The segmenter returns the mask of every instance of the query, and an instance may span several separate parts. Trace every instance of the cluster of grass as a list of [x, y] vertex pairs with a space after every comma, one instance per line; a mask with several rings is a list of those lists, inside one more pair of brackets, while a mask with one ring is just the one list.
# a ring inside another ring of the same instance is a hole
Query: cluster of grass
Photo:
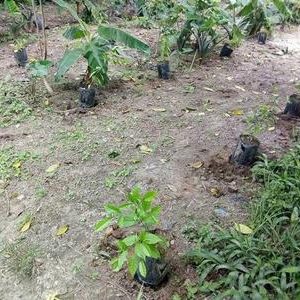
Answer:
[[187, 253], [187, 259], [196, 266], [199, 277], [199, 291], [213, 295], [215, 299], [300, 299], [300, 233], [299, 212], [300, 204], [299, 200], [300, 192], [300, 145], [296, 147], [280, 159], [273, 161], [265, 160], [259, 163], [253, 168], [253, 172], [257, 179], [263, 184], [256, 198], [250, 206], [250, 212], [249, 227], [252, 231], [242, 233], [233, 228], [225, 229], [211, 225], [203, 227], [197, 234], [197, 245]]
[[32, 110], [28, 104], [23, 100], [23, 96], [18, 94], [18, 88], [7, 83], [3, 83], [5, 84], [0, 85], [0, 127], [7, 127], [16, 124], [18, 124], [29, 118], [32, 114]]
[[257, 134], [260, 133], [270, 127], [274, 126], [276, 119], [275, 117], [276, 109], [275, 105], [270, 105], [264, 104], [259, 106], [257, 110], [249, 115], [246, 120], [247, 126], [248, 124], [248, 129], [249, 133], [253, 134]]
[[32, 153], [31, 153], [27, 151], [23, 151], [19, 152], [15, 151], [13, 147], [6, 147], [8, 148], [4, 148], [0, 149], [0, 180], [6, 181], [12, 178], [13, 177], [17, 177], [21, 176], [23, 172], [23, 168], [22, 167], [24, 163], [28, 160], [33, 157]]
[[39, 254], [37, 248], [29, 243], [22, 241], [17, 241], [15, 242], [6, 244], [3, 250], [0, 252], [5, 261], [5, 264], [9, 270], [15, 273], [22, 278], [31, 278], [33, 274], [35, 265], [35, 260]]

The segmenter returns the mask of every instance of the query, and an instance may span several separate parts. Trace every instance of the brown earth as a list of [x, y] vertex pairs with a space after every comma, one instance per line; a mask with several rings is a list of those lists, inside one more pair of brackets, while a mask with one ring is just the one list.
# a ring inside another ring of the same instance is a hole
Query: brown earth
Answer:
[[[0, 195], [0, 240], [3, 245], [21, 238], [40, 249], [32, 278], [22, 279], [10, 270], [4, 259], [0, 261], [0, 299], [46, 299], [51, 295], [58, 294], [60, 299], [135, 299], [141, 287], [128, 277], [126, 270], [116, 274], [111, 271], [108, 262], [99, 255], [100, 234], [94, 232], [93, 226], [103, 213], [103, 204], [109, 201], [121, 201], [130, 188], [137, 184], [144, 189], [154, 189], [160, 192], [158, 202], [162, 205], [161, 228], [172, 242], [167, 255], [171, 268], [169, 282], [158, 290], [144, 289], [144, 299], [171, 299], [174, 292], [183, 293], [185, 280], [195, 278], [194, 269], [186, 266], [181, 257], [191, 246], [182, 235], [183, 228], [193, 220], [203, 224], [213, 221], [225, 225], [245, 221], [247, 217], [246, 208], [254, 189], [250, 172], [231, 167], [227, 162], [240, 134], [248, 130], [247, 117], [262, 105], [276, 106], [277, 113], [282, 111], [289, 95], [296, 93], [300, 78], [300, 29], [295, 27], [275, 32], [271, 40], [263, 47], [254, 40], [249, 40], [236, 50], [230, 60], [220, 60], [216, 54], [200, 64], [196, 63], [190, 72], [187, 62], [175, 70], [174, 79], [167, 81], [157, 80], [155, 70], [149, 69], [150, 63], [140, 67], [135, 63], [119, 68], [112, 67], [112, 80], [108, 87], [98, 92], [98, 99], [101, 104], [83, 114], [68, 114], [63, 112], [69, 107], [77, 107], [78, 83], [85, 66], [83, 61], [73, 68], [64, 83], [53, 83], [54, 96], [49, 96], [40, 83], [38, 97], [34, 102], [28, 94], [27, 101], [33, 108], [34, 116], [20, 124], [0, 129], [0, 150], [12, 145], [16, 151], [28, 151], [37, 154], [38, 158], [26, 162], [22, 168], [27, 171], [24, 177], [12, 179]], [[291, 134], [298, 125], [298, 121], [281, 120], [268, 126], [258, 136], [264, 152], [277, 157], [292, 144]], [[13, 84], [24, 86], [24, 93], [28, 91], [28, 75], [26, 70], [18, 68], [15, 64], [10, 45], [4, 45], [0, 51], [1, 81], [8, 80]], [[50, 28], [48, 32], [49, 42], [49, 58], [56, 62], [61, 56], [67, 43], [62, 37], [63, 27]], [[35, 217], [32, 227], [22, 234], [17, 226], [28, 212]], [[156, 37], [155, 32], [138, 29], [132, 30], [154, 47]], [[56, 237], [56, 229], [63, 224], [69, 224], [69, 231], [62, 237]], [[56, 162], [60, 164], [57, 172], [51, 177], [44, 171]], [[37, 44], [31, 44], [28, 49], [30, 57], [37, 57], [38, 49]], [[140, 153], [139, 145], [146, 145], [153, 151], [147, 154]], [[228, 213], [224, 218], [215, 214], [215, 208], [222, 208]], [[43, 199], [38, 199], [36, 190], [41, 187], [47, 192]], [[107, 155], [116, 150], [120, 155], [113, 160]], [[212, 195], [212, 189], [221, 190], [220, 198]], [[282, 53], [288, 45], [290, 51], [286, 54]], [[10, 205], [8, 216], [8, 201]]]

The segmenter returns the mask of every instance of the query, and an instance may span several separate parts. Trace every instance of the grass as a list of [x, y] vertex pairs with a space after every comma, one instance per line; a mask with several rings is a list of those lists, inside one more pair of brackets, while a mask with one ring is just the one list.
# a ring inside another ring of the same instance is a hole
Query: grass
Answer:
[[262, 185], [249, 210], [249, 219], [248, 226], [251, 232], [243, 233], [235, 228], [226, 229], [212, 225], [203, 226], [197, 232], [197, 245], [186, 256], [189, 262], [195, 265], [199, 278], [198, 291], [209, 295], [217, 299], [299, 299], [300, 293], [300, 259], [299, 255], [300, 239], [299, 197], [300, 193], [300, 145], [296, 147], [280, 159], [273, 161], [265, 160], [257, 164], [253, 169], [253, 173]]
[[29, 243], [25, 241], [18, 241], [6, 244], [4, 248], [1, 252], [1, 255], [4, 259], [5, 264], [9, 270], [15, 273], [19, 276], [23, 278], [31, 278], [34, 272], [35, 263], [35, 259], [37, 258], [39, 253], [36, 247]]
[[125, 166], [123, 167], [110, 173], [105, 179], [104, 186], [109, 189], [112, 189], [121, 184], [122, 184], [126, 177], [129, 177], [133, 172], [135, 168], [132, 166]]
[[0, 180], [7, 181], [14, 177], [20, 177], [23, 173], [24, 175], [24, 166], [23, 168], [24, 163], [33, 157], [32, 153], [31, 153], [27, 151], [21, 151], [19, 152], [15, 151], [13, 147], [6, 147], [8, 148], [4, 148], [0, 149]]
[[9, 85], [8, 83], [2, 83], [0, 86], [0, 128], [6, 127], [20, 123], [32, 116], [32, 110], [28, 104], [24, 101], [23, 97], [18, 91], [18, 87]]
[[276, 111], [276, 107], [275, 105], [271, 105], [263, 104], [264, 105], [260, 105], [256, 111], [252, 113], [246, 118], [246, 122], [248, 126], [248, 129], [249, 133], [254, 134], [258, 134], [271, 127], [274, 126], [276, 120], [275, 115]]

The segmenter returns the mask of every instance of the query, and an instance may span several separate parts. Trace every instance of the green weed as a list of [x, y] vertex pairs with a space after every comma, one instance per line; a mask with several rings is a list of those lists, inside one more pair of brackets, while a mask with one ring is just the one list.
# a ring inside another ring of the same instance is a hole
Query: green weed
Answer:
[[208, 225], [201, 228], [198, 232], [197, 246], [186, 254], [188, 261], [196, 265], [199, 276], [199, 290], [203, 293], [211, 294], [215, 299], [297, 299], [300, 295], [300, 259], [299, 255], [300, 241], [299, 197], [300, 193], [300, 145], [280, 159], [275, 161], [264, 160], [256, 165], [253, 169], [253, 174], [261, 182], [262, 186], [252, 204], [250, 210], [249, 228], [254, 232], [243, 233], [235, 228], [224, 229], [218, 226]]
[[15, 242], [6, 244], [4, 248], [1, 252], [1, 255], [4, 259], [6, 265], [9, 270], [15, 273], [19, 276], [23, 278], [31, 278], [33, 274], [35, 265], [35, 260], [39, 254], [38, 249], [30, 243], [23, 241], [17, 241]]
[[5, 82], [0, 85], [0, 113], [1, 117], [0, 122], [0, 127], [7, 127], [16, 124], [18, 124], [27, 119], [32, 115], [32, 110], [28, 104], [24, 100], [20, 93], [18, 91], [18, 87], [13, 87]]
[[119, 185], [124, 181], [126, 177], [130, 176], [133, 172], [135, 168], [132, 166], [126, 166], [122, 168], [121, 168], [118, 170], [111, 172], [105, 179], [105, 180], [104, 184], [106, 188], [110, 189], [114, 188]]
[[48, 192], [44, 187], [40, 186], [41, 187], [37, 187], [35, 190], [35, 195], [38, 200], [39, 200], [47, 196]]
[[260, 105], [258, 109], [247, 117], [246, 122], [248, 126], [248, 129], [249, 133], [253, 134], [257, 134], [262, 132], [268, 128], [274, 126], [276, 120], [275, 115], [276, 111], [276, 107], [274, 106], [263, 104], [264, 105]]
[[7, 181], [14, 177], [20, 177], [23, 173], [24, 175], [24, 169], [23, 167], [24, 163], [33, 157], [32, 153], [31, 153], [27, 151], [16, 152], [12, 147], [7, 147], [9, 148], [4, 148], [0, 149], [0, 180]]

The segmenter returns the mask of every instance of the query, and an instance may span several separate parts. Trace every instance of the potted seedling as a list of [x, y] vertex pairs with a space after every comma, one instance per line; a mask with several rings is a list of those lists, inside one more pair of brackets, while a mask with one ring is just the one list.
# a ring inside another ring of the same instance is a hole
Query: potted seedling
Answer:
[[228, 57], [228, 59], [231, 55], [233, 51], [233, 50], [232, 46], [228, 43], [225, 43], [223, 47], [221, 49], [220, 53], [220, 57]]
[[296, 94], [292, 94], [289, 98], [288, 104], [287, 102], [284, 112], [284, 114], [286, 114], [295, 117], [300, 117], [300, 95]]
[[258, 43], [262, 45], [264, 45], [266, 43], [267, 37], [267, 33], [264, 31], [260, 31], [258, 34]]
[[14, 45], [14, 56], [17, 63], [19, 67], [25, 67], [28, 62], [28, 57], [26, 47], [26, 42], [24, 39], [20, 39], [19, 41], [18, 39]]
[[170, 45], [170, 41], [168, 36], [166, 35], [162, 35], [160, 41], [160, 54], [159, 63], [157, 64], [158, 76], [160, 78], [166, 80], [170, 79], [170, 68], [169, 59], [171, 52]]
[[45, 87], [49, 93], [50, 94], [54, 93], [53, 92], [53, 91], [46, 79], [47, 76], [50, 68], [53, 64], [51, 61], [47, 60], [32, 60], [28, 66], [28, 68], [31, 80], [31, 93], [34, 99], [36, 95], [36, 84], [38, 80], [38, 79], [42, 79], [44, 83]]
[[238, 165], [245, 166], [250, 166], [257, 160], [260, 143], [254, 136], [250, 135], [242, 134], [244, 135], [240, 135], [238, 143], [233, 153], [230, 157], [230, 161]]
[[120, 43], [127, 47], [132, 48], [147, 54], [150, 54], [150, 48], [147, 44], [130, 34], [114, 27], [100, 24], [96, 30], [97, 31], [91, 31], [89, 26], [78, 16], [75, 9], [69, 4], [62, 0], [55, 0], [56, 3], [63, 8], [68, 10], [74, 18], [78, 21], [78, 25], [69, 27], [64, 34], [64, 37], [72, 41], [77, 40], [77, 43], [72, 43], [73, 47], [68, 47], [58, 65], [58, 69], [56, 73], [56, 78], [57, 80], [64, 76], [66, 72], [70, 69], [73, 64], [77, 62], [80, 58], [84, 58], [87, 63], [87, 69], [80, 88], [80, 106], [89, 107], [96, 105], [95, 98], [96, 93], [95, 86], [98, 86], [102, 87], [108, 83], [108, 65], [113, 56], [112, 53], [113, 51], [116, 55], [120, 53], [117, 49], [117, 43]]
[[132, 277], [139, 282], [152, 287], [160, 285], [166, 279], [168, 272], [167, 266], [162, 257], [162, 250], [167, 246], [167, 242], [164, 238], [153, 231], [153, 226], [158, 224], [161, 206], [154, 206], [153, 203], [157, 195], [155, 191], [149, 191], [143, 194], [139, 188], [135, 187], [128, 195], [127, 199], [123, 202], [117, 205], [110, 203], [105, 206], [106, 216], [95, 224], [96, 231], [102, 231], [108, 227], [113, 225], [123, 229], [127, 228], [128, 233], [125, 238], [118, 240], [117, 244], [118, 250], [118, 256], [111, 260], [111, 265], [114, 271], [120, 271], [126, 263], [128, 270]]

